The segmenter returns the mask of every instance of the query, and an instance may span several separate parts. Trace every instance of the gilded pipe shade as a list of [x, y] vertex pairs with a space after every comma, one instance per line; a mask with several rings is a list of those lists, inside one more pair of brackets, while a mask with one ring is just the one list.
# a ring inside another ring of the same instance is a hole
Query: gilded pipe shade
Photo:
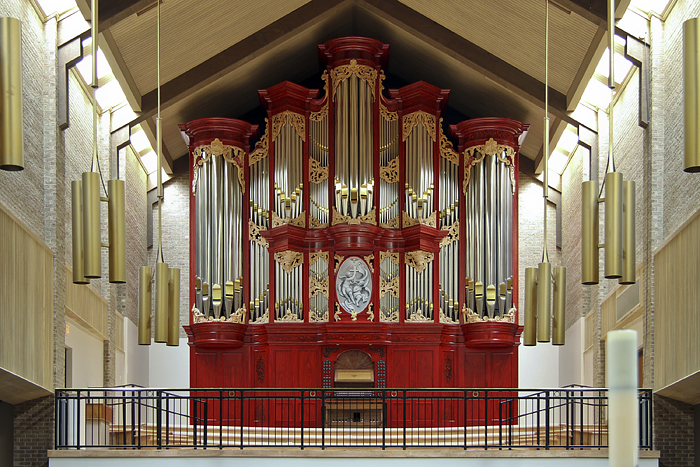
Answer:
[[152, 272], [151, 267], [143, 266], [139, 268], [138, 310], [138, 345], [151, 345], [151, 278]]
[[168, 308], [168, 329], [167, 346], [179, 346], [179, 334], [180, 322], [179, 318], [180, 298], [180, 268], [170, 268], [169, 271]]
[[551, 303], [552, 281], [552, 269], [550, 262], [539, 263], [537, 270], [537, 342], [549, 342], [551, 331]]
[[636, 281], [636, 249], [635, 240], [636, 234], [635, 211], [635, 201], [636, 185], [634, 181], [625, 181], [623, 184], [623, 273], [618, 283], [625, 285], [634, 284]]
[[683, 54], [684, 88], [684, 172], [700, 172], [700, 166], [700, 18], [692, 18], [684, 22], [684, 37]]
[[599, 284], [599, 225], [598, 182], [594, 181], [583, 182], [582, 189], [582, 284], [587, 285]]
[[94, 172], [84, 172], [82, 176], [83, 212], [83, 234], [84, 276], [88, 278], [101, 278], [101, 248], [100, 225], [100, 177], [98, 173]]
[[126, 256], [125, 252], [126, 248], [125, 229], [125, 182], [121, 180], [108, 180], [108, 187], [109, 196], [108, 205], [108, 225], [109, 247], [109, 283], [126, 283]]
[[157, 263], [155, 274], [155, 328], [154, 341], [163, 343], [168, 341], [168, 307], [169, 285], [169, 269], [167, 263]]
[[71, 181], [72, 211], [72, 261], [73, 283], [78, 284], [88, 284], [89, 280], [84, 277], [83, 240], [82, 211], [82, 184], [81, 180]]
[[21, 50], [21, 23], [17, 18], [4, 17], [0, 19], [0, 169], [11, 171], [24, 170], [23, 137], [22, 75]]
[[535, 346], [537, 341], [537, 275], [538, 271], [537, 268], [525, 268], [525, 284], [524, 323], [524, 346]]
[[605, 182], [605, 278], [610, 279], [620, 278], [622, 274], [623, 238], [623, 175], [617, 171], [606, 174]]
[[553, 320], [552, 345], [565, 345], [566, 315], [566, 267], [555, 267], [553, 270], [554, 283], [553, 284]]

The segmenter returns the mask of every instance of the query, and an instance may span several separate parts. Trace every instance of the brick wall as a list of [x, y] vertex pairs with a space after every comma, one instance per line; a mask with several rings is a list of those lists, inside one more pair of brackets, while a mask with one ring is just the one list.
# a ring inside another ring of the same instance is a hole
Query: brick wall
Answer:
[[23, 403], [14, 406], [14, 467], [43, 467], [48, 466], [47, 450], [54, 449], [54, 412], [55, 408], [53, 395]]
[[[125, 187], [128, 201], [126, 205], [125, 217], [126, 221], [126, 243], [130, 249], [126, 259], [127, 263], [127, 284], [138, 284], [138, 271], [141, 266], [150, 266], [147, 248], [147, 214], [146, 183], [146, 176], [136, 156], [128, 147], [124, 152], [126, 156], [124, 164], [125, 176]], [[126, 289], [126, 302], [124, 315], [136, 325], [138, 324], [138, 287], [129, 285]]]
[[583, 175], [583, 159], [582, 154], [584, 149], [580, 148], [572, 159], [562, 175], [562, 265], [567, 267], [566, 314], [566, 325], [567, 329], [575, 322], [586, 314], [588, 309], [583, 306], [583, 291], [585, 287], [581, 285], [581, 226], [582, 222], [581, 213], [581, 198]]
[[691, 405], [671, 399], [654, 395], [654, 449], [662, 452], [658, 467], [692, 467], [696, 465], [694, 461], [694, 409]]

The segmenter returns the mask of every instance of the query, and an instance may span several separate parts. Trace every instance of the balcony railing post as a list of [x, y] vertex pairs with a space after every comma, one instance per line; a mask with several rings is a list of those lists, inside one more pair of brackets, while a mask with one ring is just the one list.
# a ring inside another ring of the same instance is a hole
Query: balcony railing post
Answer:
[[545, 446], [546, 450], [549, 450], [550, 440], [549, 438], [550, 434], [550, 391], [546, 389], [545, 394], [545, 438], [546, 436], [545, 442]]
[[406, 408], [406, 391], [404, 390], [402, 391], [403, 413], [403, 450], [407, 449], [406, 448], [406, 428], [407, 423], [406, 416], [407, 411]]
[[202, 423], [203, 429], [203, 449], [205, 449], [206, 451], [208, 440], [208, 399], [209, 398], [205, 397], [204, 402], [204, 408], [203, 425]]
[[78, 390], [76, 394], [77, 401], [76, 406], [76, 448], [79, 449], [81, 444], [80, 437], [81, 416], [80, 413], [80, 390]]
[[[243, 436], [244, 428], [244, 406], [243, 389], [239, 390], [240, 406], [240, 449], [242, 450], [244, 447], [244, 434]], [[250, 408], [250, 401], [249, 406]], [[250, 409], [249, 412], [250, 414]]]
[[162, 391], [157, 391], [156, 396], [157, 394], [156, 401], [156, 428], [157, 432], [156, 436], [157, 442], [157, 448], [162, 450], [162, 421], [161, 417], [162, 413]]
[[570, 392], [567, 388], [565, 391], [566, 399], [566, 407], [565, 411], [566, 415], [566, 449], [569, 450], [570, 448], [570, 408], [571, 410], [570, 403]]
[[502, 427], [503, 423], [502, 410], [502, 401], [499, 401], [498, 408], [499, 406], [499, 450], [502, 450], [503, 439], [502, 438]]
[[463, 394], [463, 422], [464, 436], [463, 434], [464, 450], [468, 449], [467, 448], [467, 410], [468, 398], [467, 391], [468, 390], [464, 389]]
[[192, 397], [191, 403], [193, 410], [193, 415], [192, 419], [193, 427], [193, 441], [194, 449], [197, 449], [197, 442], [198, 420], [198, 400]]
[[382, 450], [386, 450], [386, 430], [387, 417], [386, 394], [386, 389], [382, 389]]
[[223, 447], [223, 390], [219, 388], [219, 436], [220, 440], [219, 447], [221, 450]]
[[322, 450], [325, 450], [325, 431], [326, 421], [325, 398], [325, 390], [321, 390], [321, 432], [322, 437], [321, 442], [321, 446]]
[[485, 436], [485, 440], [484, 447], [486, 451], [488, 448], [488, 407], [489, 395], [488, 390], [484, 390], [484, 408], [485, 406], [484, 413], [484, 420]]
[[301, 450], [305, 449], [304, 448], [304, 430], [305, 426], [304, 421], [304, 391], [302, 388], [301, 393], [301, 440], [300, 438], [301, 444]]

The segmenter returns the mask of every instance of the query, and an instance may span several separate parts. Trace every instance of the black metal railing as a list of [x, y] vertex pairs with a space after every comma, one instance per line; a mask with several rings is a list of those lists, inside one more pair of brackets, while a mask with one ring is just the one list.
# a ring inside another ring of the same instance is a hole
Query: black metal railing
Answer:
[[[105, 448], [138, 449], [284, 447], [311, 448], [350, 447], [401, 448], [424, 447], [473, 449], [550, 448], [583, 449], [607, 448], [607, 389], [576, 387], [534, 390], [508, 388], [504, 389], [188, 389], [181, 390], [129, 387], [90, 389], [56, 389], [56, 449]], [[639, 389], [640, 449], [651, 449], [652, 390]]]

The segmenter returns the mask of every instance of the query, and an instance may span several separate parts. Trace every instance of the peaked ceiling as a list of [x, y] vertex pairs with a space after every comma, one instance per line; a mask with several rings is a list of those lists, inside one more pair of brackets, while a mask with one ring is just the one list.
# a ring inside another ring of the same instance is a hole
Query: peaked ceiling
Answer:
[[[529, 165], [534, 171], [541, 160], [544, 90], [545, 1], [541, 0], [310, 0], [259, 0], [255, 2], [232, 0], [161, 0], [161, 87], [164, 148], [174, 160], [188, 154], [176, 125], [198, 118], [254, 116], [259, 104], [257, 90], [288, 80], [317, 88], [321, 86], [317, 45], [335, 37], [354, 35], [372, 37], [390, 44], [387, 87], [422, 80], [451, 91], [448, 104], [457, 114], [472, 117], [497, 116], [514, 118], [531, 125], [520, 154], [535, 162]], [[549, 104], [553, 131], [575, 121], [571, 115], [605, 47], [606, 23], [606, 0], [550, 0]], [[140, 108], [130, 125], [146, 121], [153, 126], [156, 110], [156, 9], [153, 0], [113, 0], [100, 2], [100, 27], [120, 65], [122, 88]], [[622, 0], [616, 11], [624, 11], [630, 0]]]

